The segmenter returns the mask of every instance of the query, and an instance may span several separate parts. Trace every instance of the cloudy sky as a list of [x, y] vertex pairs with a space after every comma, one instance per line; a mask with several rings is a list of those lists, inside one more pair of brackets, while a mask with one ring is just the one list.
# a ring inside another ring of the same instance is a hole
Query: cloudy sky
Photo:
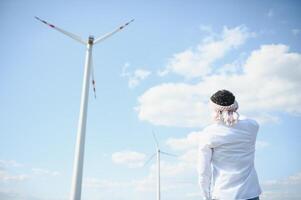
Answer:
[[27, 1], [5, 0], [0, 2], [1, 45], [0, 82], [0, 200], [66, 200], [70, 192], [77, 123], [79, 110], [85, 47], [35, 20], [33, 16], [38, 16], [62, 28], [86, 38], [92, 33], [96, 38], [135, 17], [135, 22], [121, 32], [94, 48], [94, 68], [96, 81], [97, 99], [90, 92], [82, 198], [86, 200], [106, 199], [111, 200], [151, 200], [155, 198], [155, 176], [156, 170], [154, 160], [144, 167], [145, 161], [154, 153], [155, 147], [151, 132], [156, 132], [162, 150], [179, 155], [175, 158], [162, 156], [162, 199], [187, 200], [200, 200], [196, 169], [196, 151], [199, 135], [203, 127], [210, 123], [208, 99], [212, 93], [219, 89], [227, 89], [233, 91], [240, 106], [240, 114], [256, 119], [260, 124], [256, 156], [256, 166], [263, 190], [262, 200], [301, 200], [301, 161], [300, 157], [301, 101], [301, 3], [297, 1], [179, 1]]

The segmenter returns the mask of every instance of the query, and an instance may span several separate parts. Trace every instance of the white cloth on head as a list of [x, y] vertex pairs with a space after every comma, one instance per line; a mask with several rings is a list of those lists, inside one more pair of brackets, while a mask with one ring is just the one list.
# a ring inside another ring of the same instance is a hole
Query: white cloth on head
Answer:
[[200, 141], [198, 157], [198, 164], [199, 182], [203, 196], [205, 200], [213, 199], [226, 200], [243, 200], [253, 198], [262, 194], [254, 164], [255, 144], [259, 126], [257, 122], [253, 120], [244, 118], [246, 119], [239, 119], [237, 123], [232, 126], [228, 126], [223, 123], [215, 123], [205, 128], [200, 134]]
[[219, 105], [215, 103], [211, 100], [211, 104], [214, 110], [213, 119], [216, 121], [220, 121], [226, 124], [227, 125], [231, 126], [237, 122], [239, 118], [239, 115], [237, 111], [239, 107], [237, 101], [235, 100], [233, 104], [226, 106]]
[[225, 106], [219, 105], [215, 103], [211, 100], [212, 101], [210, 101], [216, 111], [233, 111], [233, 112], [237, 110], [239, 107], [237, 102], [235, 99], [234, 103], [228, 106]]

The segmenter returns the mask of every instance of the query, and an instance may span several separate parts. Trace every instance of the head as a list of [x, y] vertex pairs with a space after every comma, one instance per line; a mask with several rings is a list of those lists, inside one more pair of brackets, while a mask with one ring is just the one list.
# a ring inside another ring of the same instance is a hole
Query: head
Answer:
[[210, 102], [213, 108], [213, 119], [216, 121], [222, 122], [227, 125], [230, 126], [234, 125], [238, 121], [239, 115], [237, 111], [238, 107], [238, 103], [235, 99], [235, 97], [230, 91], [226, 90], [219, 90], [210, 97]]

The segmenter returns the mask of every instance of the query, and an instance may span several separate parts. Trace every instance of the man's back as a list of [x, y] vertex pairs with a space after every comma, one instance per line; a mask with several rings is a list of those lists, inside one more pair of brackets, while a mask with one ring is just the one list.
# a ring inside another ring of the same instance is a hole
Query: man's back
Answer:
[[248, 199], [256, 197], [260, 195], [261, 191], [258, 181], [257, 175], [254, 166], [254, 158], [256, 138], [259, 126], [256, 121], [249, 119], [240, 119], [237, 123], [232, 126], [228, 126], [222, 123], [216, 123], [205, 128], [203, 132], [201, 133], [200, 150], [204, 151], [206, 147], [211, 149], [212, 181], [211, 185], [212, 189], [212, 198], [214, 199], [229, 200]]

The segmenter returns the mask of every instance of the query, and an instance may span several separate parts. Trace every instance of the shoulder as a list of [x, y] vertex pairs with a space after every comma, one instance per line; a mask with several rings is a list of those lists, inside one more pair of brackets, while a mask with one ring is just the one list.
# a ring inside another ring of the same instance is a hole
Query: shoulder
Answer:
[[257, 131], [259, 128], [259, 123], [255, 120], [250, 118], [244, 117], [243, 117], [239, 119], [239, 121], [242, 125], [243, 124], [248, 127], [252, 129]]
[[214, 142], [216, 137], [216, 136], [215, 132], [216, 134], [218, 127], [218, 125], [214, 124], [208, 126], [204, 128], [202, 128], [204, 129], [200, 131], [199, 136], [199, 140], [200, 144], [210, 144]]
[[203, 128], [203, 129], [200, 133], [200, 137], [203, 138], [208, 138], [208, 137], [213, 135], [213, 130], [215, 129], [215, 125], [213, 124], [211, 125], [209, 125]]

